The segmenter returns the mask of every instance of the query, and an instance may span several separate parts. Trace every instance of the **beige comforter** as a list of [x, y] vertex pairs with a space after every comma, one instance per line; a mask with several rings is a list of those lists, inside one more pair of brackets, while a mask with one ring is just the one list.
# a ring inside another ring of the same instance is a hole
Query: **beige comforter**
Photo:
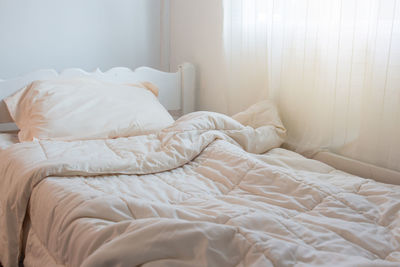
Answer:
[[256, 155], [281, 145], [285, 131], [273, 109], [266, 103], [237, 116], [236, 120], [216, 113], [198, 112], [183, 117], [172, 126], [157, 134], [120, 139], [74, 142], [35, 142], [14, 145], [1, 153], [0, 240], [1, 262], [6, 266], [17, 266], [22, 225], [32, 192], [31, 206], [32, 230], [57, 264], [69, 266], [132, 266], [142, 264], [150, 266], [192, 266], [199, 265], [222, 266], [308, 266], [312, 265], [363, 266], [400, 266], [400, 187], [386, 185], [344, 174], [325, 165], [298, 156], [285, 160], [278, 152], [265, 155]]

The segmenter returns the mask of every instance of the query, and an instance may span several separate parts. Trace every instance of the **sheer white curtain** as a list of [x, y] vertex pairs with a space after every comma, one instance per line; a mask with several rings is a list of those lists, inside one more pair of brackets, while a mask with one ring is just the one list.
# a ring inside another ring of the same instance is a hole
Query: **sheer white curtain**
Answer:
[[224, 34], [225, 56], [230, 82], [226, 92], [229, 105], [229, 112], [233, 113], [263, 98], [271, 98], [278, 104], [282, 118], [289, 131], [288, 144], [303, 153], [326, 149], [335, 153], [384, 167], [400, 171], [400, 0], [224, 0]]

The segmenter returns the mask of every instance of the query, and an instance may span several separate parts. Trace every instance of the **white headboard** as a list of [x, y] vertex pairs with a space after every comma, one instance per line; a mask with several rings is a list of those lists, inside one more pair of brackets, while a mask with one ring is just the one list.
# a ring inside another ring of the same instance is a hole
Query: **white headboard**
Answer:
[[47, 80], [59, 77], [69, 78], [78, 77], [93, 77], [97, 79], [118, 83], [131, 83], [148, 81], [156, 85], [159, 89], [159, 99], [166, 109], [175, 114], [185, 114], [194, 111], [195, 107], [195, 69], [193, 65], [189, 63], [180, 64], [178, 72], [172, 73], [164, 72], [147, 67], [140, 67], [133, 71], [131, 69], [122, 67], [113, 68], [105, 72], [98, 69], [96, 71], [89, 73], [83, 70], [75, 68], [71, 69], [66, 69], [59, 74], [54, 70], [40, 70], [30, 73], [18, 78], [7, 80], [0, 80], [0, 131], [8, 131], [17, 129], [8, 112], [3, 99], [35, 80]]

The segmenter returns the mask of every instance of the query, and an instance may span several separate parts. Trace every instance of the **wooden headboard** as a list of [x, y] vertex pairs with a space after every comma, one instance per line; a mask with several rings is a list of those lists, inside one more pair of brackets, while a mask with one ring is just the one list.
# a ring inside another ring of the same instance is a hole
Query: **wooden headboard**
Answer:
[[36, 80], [45, 80], [54, 79], [58, 77], [68, 78], [85, 77], [92, 77], [101, 80], [117, 83], [134, 83], [147, 81], [156, 85], [159, 89], [159, 99], [166, 109], [175, 115], [185, 114], [195, 110], [195, 69], [193, 65], [189, 63], [180, 64], [178, 71], [173, 73], [164, 72], [147, 67], [139, 67], [133, 71], [129, 68], [119, 67], [113, 68], [105, 72], [98, 69], [93, 72], [87, 72], [78, 68], [67, 69], [58, 74], [55, 70], [48, 69], [35, 71], [14, 79], [4, 80], [0, 80], [0, 132], [7, 131], [17, 130], [9, 114], [3, 99], [11, 95], [15, 92]]

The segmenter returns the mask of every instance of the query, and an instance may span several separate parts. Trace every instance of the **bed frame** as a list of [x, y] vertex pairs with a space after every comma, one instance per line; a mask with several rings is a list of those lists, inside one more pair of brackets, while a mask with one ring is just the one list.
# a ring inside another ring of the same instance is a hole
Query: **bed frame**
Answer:
[[147, 81], [156, 85], [159, 89], [159, 100], [170, 113], [175, 117], [177, 117], [195, 110], [195, 69], [193, 65], [189, 63], [185, 63], [180, 65], [177, 72], [173, 73], [164, 72], [148, 67], [139, 67], [133, 71], [129, 68], [119, 67], [113, 68], [105, 72], [98, 69], [93, 72], [87, 72], [81, 69], [75, 68], [67, 69], [58, 74], [56, 70], [48, 69], [35, 71], [18, 78], [7, 80], [0, 80], [0, 132], [5, 132], [19, 130], [13, 122], [9, 114], [3, 99], [9, 96], [30, 83], [35, 80], [46, 80], [58, 78], [92, 77], [98, 79], [118, 83], [131, 83]]

